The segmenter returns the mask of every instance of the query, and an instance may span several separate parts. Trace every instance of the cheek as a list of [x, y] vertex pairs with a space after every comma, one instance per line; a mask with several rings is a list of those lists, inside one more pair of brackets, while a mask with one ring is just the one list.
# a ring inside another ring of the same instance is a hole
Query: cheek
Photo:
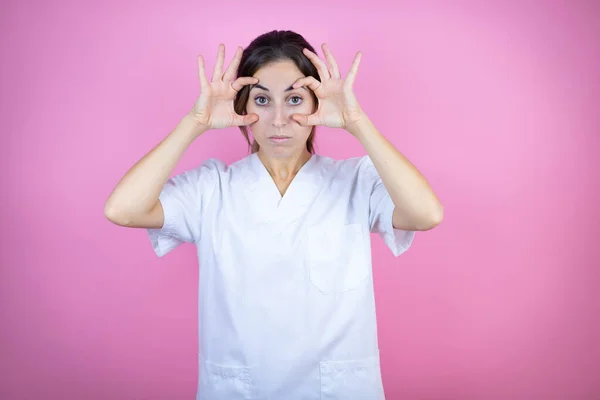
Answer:
[[265, 108], [259, 107], [252, 103], [248, 103], [246, 107], [246, 112], [249, 114], [256, 114], [259, 116], [259, 120], [254, 124], [260, 124], [264, 121], [262, 121], [266, 115]]
[[302, 103], [294, 108], [294, 112], [296, 113], [309, 114], [313, 112], [315, 103], [313, 102], [312, 98], [309, 97], [305, 97]]
[[253, 101], [249, 100], [246, 104], [246, 112], [249, 113], [257, 113], [259, 107], [255, 105]]
[[246, 107], [247, 112], [257, 114], [259, 117], [268, 116], [270, 107], [262, 107], [257, 105], [252, 102], [249, 102]]
[[256, 122], [248, 126], [251, 132], [253, 137], [259, 139], [263, 136], [266, 130], [266, 126], [268, 125], [268, 116], [264, 109], [255, 105], [248, 104], [246, 109], [247, 113], [252, 114], [257, 114], [259, 118]]
[[306, 98], [303, 104], [304, 105], [312, 112], [315, 111], [316, 105], [317, 105], [316, 101], [311, 97], [313, 96], [310, 96]]

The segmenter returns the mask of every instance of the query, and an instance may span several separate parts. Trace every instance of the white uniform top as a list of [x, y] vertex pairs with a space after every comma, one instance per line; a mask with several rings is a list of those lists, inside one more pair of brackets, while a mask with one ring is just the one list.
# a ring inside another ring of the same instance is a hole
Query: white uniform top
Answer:
[[396, 257], [408, 249], [414, 238], [414, 232], [392, 229], [393, 204], [369, 156], [338, 160], [314, 154], [299, 171], [282, 198], [273, 180], [255, 152], [228, 166], [218, 159], [209, 159], [200, 166], [169, 179], [160, 196], [165, 215], [164, 228], [148, 230], [154, 251], [160, 258], [184, 242], [196, 243], [200, 270], [199, 289], [199, 371], [197, 399], [214, 400], [260, 399], [379, 400], [384, 398], [380, 369], [371, 263], [370, 232], [378, 232]]

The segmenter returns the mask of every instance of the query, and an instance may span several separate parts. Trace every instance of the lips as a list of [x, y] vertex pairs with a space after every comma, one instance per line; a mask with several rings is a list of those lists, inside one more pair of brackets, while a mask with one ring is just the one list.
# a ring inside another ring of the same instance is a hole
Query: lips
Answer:
[[289, 142], [291, 139], [291, 137], [282, 135], [277, 135], [269, 137], [269, 141], [272, 143], [277, 144], [281, 144]]

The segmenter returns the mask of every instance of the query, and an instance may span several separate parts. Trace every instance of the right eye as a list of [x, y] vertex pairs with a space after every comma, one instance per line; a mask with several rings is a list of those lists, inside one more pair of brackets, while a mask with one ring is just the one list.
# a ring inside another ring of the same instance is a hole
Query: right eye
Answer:
[[268, 99], [264, 96], [258, 96], [256, 97], [255, 98], [255, 103], [260, 106], [263, 106], [267, 104], [268, 103]]

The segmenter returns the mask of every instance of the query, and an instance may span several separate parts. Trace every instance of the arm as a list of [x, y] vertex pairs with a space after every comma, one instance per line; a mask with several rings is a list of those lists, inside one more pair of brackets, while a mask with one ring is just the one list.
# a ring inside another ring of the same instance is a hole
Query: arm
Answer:
[[206, 74], [203, 56], [198, 56], [198, 68], [201, 92], [192, 110], [182, 119], [174, 130], [162, 141], [134, 165], [122, 178], [106, 201], [104, 212], [106, 217], [116, 225], [141, 228], [162, 228], [164, 224], [164, 210], [159, 198], [160, 194], [175, 166], [192, 142], [209, 129], [248, 125], [259, 120], [257, 115], [238, 115], [234, 110], [233, 101], [238, 91], [246, 85], [257, 83], [258, 79], [251, 77], [235, 77], [242, 55], [242, 48], [238, 47], [228, 69], [223, 73], [225, 50], [224, 44], [220, 44], [216, 63], [213, 72], [213, 79], [209, 82]]
[[343, 128], [357, 138], [366, 150], [395, 206], [392, 224], [395, 229], [410, 231], [431, 229], [441, 222], [443, 214], [442, 206], [426, 180], [418, 171], [374, 126], [360, 106], [353, 92], [353, 84], [356, 77], [362, 53], [357, 52], [347, 77], [342, 80], [339, 68], [328, 46], [324, 43], [322, 48], [329, 65], [308, 49], [304, 49], [304, 53], [312, 62], [318, 70], [320, 81], [311, 76], [299, 79], [293, 86], [307, 85], [313, 91], [319, 100], [319, 108], [311, 115], [294, 114], [292, 118], [302, 125], [323, 125], [335, 128]]
[[104, 211], [106, 218], [117, 225], [130, 227], [145, 228], [159, 228], [163, 226], [164, 218], [162, 206], [158, 198], [162, 189], [176, 165], [192, 142], [199, 136], [206, 131], [205, 127], [199, 126], [191, 115], [187, 114], [170, 134], [135, 164], [120, 180], [106, 201]]
[[396, 149], [375, 127], [370, 119], [366, 115], [344, 128], [358, 139], [367, 152], [379, 174], [383, 183], [391, 197], [395, 207], [393, 214], [393, 227], [397, 229], [417, 231], [422, 231], [432, 229], [442, 221], [443, 215], [443, 207], [430, 186], [424, 177], [411, 162]]

